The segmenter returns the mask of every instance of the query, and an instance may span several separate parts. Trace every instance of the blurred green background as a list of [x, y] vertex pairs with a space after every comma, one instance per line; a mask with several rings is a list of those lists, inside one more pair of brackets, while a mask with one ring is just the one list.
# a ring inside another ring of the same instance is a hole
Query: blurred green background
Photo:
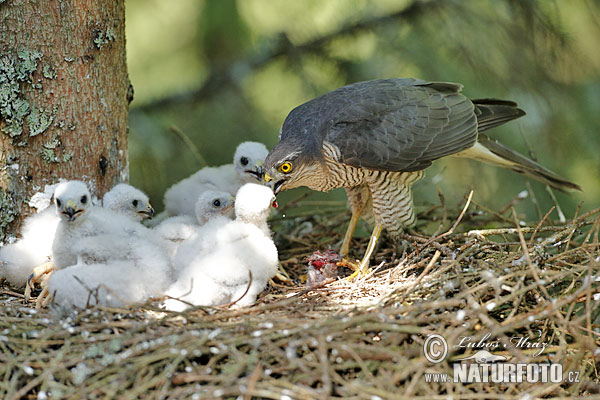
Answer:
[[[202, 158], [210, 165], [230, 162], [237, 144], [246, 140], [263, 141], [269, 149], [275, 145], [279, 128], [289, 111], [307, 100], [351, 82], [390, 77], [409, 77], [463, 83], [465, 95], [473, 98], [492, 97], [517, 101], [528, 115], [493, 131], [489, 134], [522, 153], [533, 155], [544, 165], [583, 186], [584, 192], [556, 196], [568, 219], [572, 216], [581, 201], [585, 210], [600, 206], [600, 133], [600, 4], [594, 1], [472, 0], [463, 1], [333, 0], [175, 0], [126, 0], [127, 53], [130, 77], [136, 94], [131, 106], [129, 143], [131, 183], [147, 191], [157, 209], [162, 209], [162, 197], [167, 187], [202, 167]], [[473, 187], [475, 201], [497, 211], [527, 187], [525, 177], [473, 161], [449, 158], [435, 162], [422, 182], [415, 186], [416, 205], [438, 204], [437, 187], [442, 190], [450, 207], [464, 204], [464, 196]], [[542, 184], [530, 182], [540, 209], [529, 199], [518, 204], [518, 212], [528, 219], [535, 219], [554, 204]], [[332, 194], [317, 198], [344, 199], [343, 190]], [[180, 137], [190, 138], [198, 153]], [[286, 194], [296, 198], [298, 192]]]

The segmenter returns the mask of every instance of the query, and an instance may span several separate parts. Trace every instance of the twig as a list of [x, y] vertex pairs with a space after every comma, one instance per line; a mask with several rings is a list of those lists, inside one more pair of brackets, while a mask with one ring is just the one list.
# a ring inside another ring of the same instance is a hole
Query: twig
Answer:
[[445, 197], [443, 193], [439, 187], [437, 188], [438, 192], [438, 196], [440, 200], [440, 204], [442, 209], [442, 218], [439, 226], [433, 234], [432, 236], [435, 236], [439, 234], [445, 225], [447, 220], [447, 214]]
[[420, 248], [425, 249], [428, 245], [445, 237], [453, 234], [454, 231], [464, 216], [470, 204], [473, 194], [473, 190], [471, 190], [468, 197], [465, 205], [459, 216], [451, 228], [446, 232], [430, 239]]
[[503, 215], [507, 211], [512, 208], [517, 204], [527, 197], [528, 197], [529, 193], [527, 191], [523, 191], [519, 193], [512, 199], [512, 200], [501, 209], [498, 212], [498, 214]]
[[238, 302], [243, 298], [244, 298], [249, 291], [252, 284], [253, 279], [252, 278], [252, 271], [248, 270], [249, 279], [248, 284], [244, 292], [240, 297], [235, 300], [225, 304], [218, 306], [221, 308], [228, 308], [234, 305]]
[[181, 139], [186, 146], [194, 156], [199, 163], [200, 168], [206, 167], [208, 165], [198, 148], [190, 138], [183, 132], [179, 128], [174, 125], [169, 126], [169, 131], [173, 133], [180, 139]]
[[538, 218], [538, 219], [542, 219], [542, 211], [534, 191], [533, 190], [530, 182], [527, 178], [527, 180], [525, 180], [525, 184], [530, 195], [531, 202], [534, 204]]
[[530, 257], [528, 248], [522, 232], [519, 223], [516, 212], [512, 207], [512, 213], [521, 245], [525, 258], [533, 277], [539, 287], [548, 300], [550, 297], [545, 286], [541, 282], [536, 267], [534, 266]]
[[566, 218], [555, 196], [552, 188], [548, 185], [546, 185], [546, 190], [550, 196], [556, 207], [557, 215], [558, 213], [559, 220], [562, 224], [566, 222]]
[[262, 371], [262, 367], [260, 362], [258, 362], [255, 368], [248, 381], [246, 392], [244, 395], [244, 400], [249, 400], [252, 398], [252, 394], [259, 379]]
[[530, 238], [529, 243], [531, 246], [532, 244], [536, 234], [545, 221], [551, 213], [555, 208], [555, 206], [552, 206], [548, 212], [547, 212], [536, 226]]

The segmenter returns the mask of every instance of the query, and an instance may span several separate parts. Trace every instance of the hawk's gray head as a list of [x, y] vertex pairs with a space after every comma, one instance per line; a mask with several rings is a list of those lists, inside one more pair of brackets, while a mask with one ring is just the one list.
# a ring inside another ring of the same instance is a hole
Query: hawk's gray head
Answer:
[[272, 187], [275, 194], [282, 190], [305, 185], [304, 179], [312, 172], [321, 168], [323, 160], [322, 147], [326, 125], [314, 110], [316, 103], [314, 99], [292, 110], [282, 126], [279, 143], [270, 151], [265, 160], [263, 170], [265, 181]]

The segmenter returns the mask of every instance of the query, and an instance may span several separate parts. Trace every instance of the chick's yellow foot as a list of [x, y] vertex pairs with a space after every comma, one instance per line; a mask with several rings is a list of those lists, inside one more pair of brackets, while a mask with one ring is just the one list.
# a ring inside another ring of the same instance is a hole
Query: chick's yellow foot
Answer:
[[52, 274], [50, 273], [44, 275], [41, 279], [39, 283], [42, 289], [41, 293], [38, 296], [36, 300], [36, 309], [39, 309], [47, 306], [47, 305], [52, 298], [52, 296], [49, 291], [49, 280]]
[[33, 269], [32, 273], [27, 280], [24, 296], [26, 303], [30, 297], [32, 288], [35, 284], [39, 284], [42, 287], [42, 291], [36, 300], [36, 308], [47, 305], [48, 301], [49, 301], [48, 282], [51, 275], [54, 270], [54, 265], [52, 262], [48, 262], [37, 267]]

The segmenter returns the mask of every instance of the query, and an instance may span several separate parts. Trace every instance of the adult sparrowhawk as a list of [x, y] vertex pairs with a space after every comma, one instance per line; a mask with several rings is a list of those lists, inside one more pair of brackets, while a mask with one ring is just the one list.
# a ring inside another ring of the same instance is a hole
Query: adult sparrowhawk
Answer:
[[461, 94], [462, 84], [442, 82], [431, 82], [415, 79], [382, 79], [351, 84], [330, 92], [299, 106], [290, 112], [281, 128], [279, 143], [269, 152], [264, 164], [265, 179], [276, 193], [284, 189], [306, 186], [314, 190], [325, 191], [341, 187], [345, 188], [352, 211], [352, 217], [340, 251], [344, 257], [348, 254], [351, 238], [359, 216], [368, 207], [372, 207], [375, 225], [369, 245], [360, 265], [360, 271], [366, 271], [371, 255], [383, 227], [394, 236], [415, 222], [411, 185], [423, 176], [423, 170], [439, 158], [452, 155], [476, 159], [514, 170], [562, 190], [579, 189], [577, 185], [566, 180], [535, 162], [480, 133], [526, 114], [514, 102], [492, 99], [472, 100]]

